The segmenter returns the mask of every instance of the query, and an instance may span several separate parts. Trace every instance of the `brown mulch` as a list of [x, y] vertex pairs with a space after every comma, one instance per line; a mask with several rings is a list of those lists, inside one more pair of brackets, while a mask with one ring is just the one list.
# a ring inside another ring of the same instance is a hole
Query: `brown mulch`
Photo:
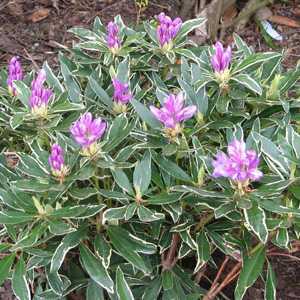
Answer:
[[[277, 24], [270, 21], [274, 29], [284, 38], [281, 42], [273, 40], [273, 44], [277, 48], [273, 49], [264, 41], [256, 23], [251, 21], [247, 25], [242, 31], [238, 33], [243, 39], [257, 51], [284, 51], [284, 55], [283, 66], [287, 69], [294, 68], [299, 61], [300, 63], [300, 28], [296, 28]], [[270, 8], [274, 15], [286, 17], [288, 20], [300, 22], [300, 4], [299, 0], [292, 0], [284, 2], [276, 3], [270, 7]], [[230, 42], [232, 38], [231, 35], [227, 35], [227, 41]]]
[[[73, 27], [90, 27], [93, 21], [96, 16], [100, 17], [103, 23], [108, 23], [116, 15], [120, 14], [126, 24], [135, 25], [137, 20], [137, 8], [134, 0], [34, 0], [16, 0], [12, 1], [6, 0], [0, 1], [0, 66], [6, 65], [10, 57], [17, 54], [21, 57], [23, 64], [32, 65], [32, 61], [36, 62], [40, 67], [44, 60], [48, 60], [50, 65], [57, 65], [57, 53], [61, 50], [59, 44], [70, 46], [72, 42], [73, 35], [66, 31]], [[167, 12], [169, 15], [174, 16], [178, 13], [178, 8], [175, 0], [150, 0], [148, 8], [141, 13], [141, 20], [148, 19], [163, 11]]]

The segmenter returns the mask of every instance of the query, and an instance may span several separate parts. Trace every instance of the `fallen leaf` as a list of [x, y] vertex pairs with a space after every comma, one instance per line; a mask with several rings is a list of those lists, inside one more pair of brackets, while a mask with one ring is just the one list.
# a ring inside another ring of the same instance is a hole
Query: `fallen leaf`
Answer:
[[38, 22], [48, 17], [50, 12], [50, 9], [42, 8], [40, 9], [39, 9], [32, 13], [30, 17], [28, 18], [34, 23]]
[[273, 15], [275, 16], [269, 16], [268, 20], [276, 24], [283, 25], [290, 27], [296, 28], [300, 28], [300, 22], [289, 18], [284, 16]]

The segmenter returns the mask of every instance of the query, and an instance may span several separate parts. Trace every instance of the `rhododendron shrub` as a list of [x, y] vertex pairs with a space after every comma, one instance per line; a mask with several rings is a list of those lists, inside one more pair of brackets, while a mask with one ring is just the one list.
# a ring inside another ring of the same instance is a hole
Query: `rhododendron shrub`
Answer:
[[97, 17], [92, 29], [75, 28], [70, 30], [77, 38], [69, 52], [59, 54], [59, 69], [53, 71], [46, 61], [38, 73], [22, 71], [20, 60], [16, 56], [0, 74], [0, 111], [1, 147], [0, 162], [1, 284], [7, 279], [11, 280], [13, 292], [18, 299], [63, 299], [76, 290], [87, 300], [108, 299], [199, 299], [205, 295], [212, 295], [209, 285], [203, 283], [199, 274], [217, 267], [214, 257], [225, 255], [237, 269], [235, 299], [242, 299], [247, 289], [260, 275], [266, 282], [266, 299], [276, 299], [275, 276], [268, 258], [274, 248], [291, 249], [300, 235], [299, 182], [300, 137], [299, 132], [299, 66], [284, 72], [281, 66], [282, 53], [256, 53], [236, 34], [231, 45], [196, 46], [187, 35], [206, 20], [195, 19], [184, 22], [161, 14], [137, 29], [128, 28], [118, 16], [105, 27]]

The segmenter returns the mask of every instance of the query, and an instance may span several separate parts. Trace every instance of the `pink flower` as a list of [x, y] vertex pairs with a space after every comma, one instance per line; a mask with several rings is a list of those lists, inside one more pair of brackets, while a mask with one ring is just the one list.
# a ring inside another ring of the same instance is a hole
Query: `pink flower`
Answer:
[[71, 126], [70, 131], [73, 137], [78, 144], [82, 146], [82, 148], [88, 148], [93, 144], [95, 143], [101, 138], [105, 131], [106, 127], [106, 122], [104, 121], [100, 118], [93, 119], [92, 114], [88, 112], [84, 114]]
[[211, 59], [211, 63], [213, 68], [215, 72], [219, 72], [217, 73], [223, 72], [228, 69], [229, 65], [230, 65], [232, 53], [231, 48], [229, 45], [225, 51], [224, 48], [221, 42], [217, 42], [214, 47], [215, 52]]
[[129, 86], [127, 83], [123, 83], [116, 78], [113, 79], [113, 83], [114, 91], [113, 98], [117, 103], [126, 104], [132, 99], [132, 95], [130, 91], [129, 90]]
[[218, 177], [226, 177], [238, 182], [256, 181], [260, 179], [264, 174], [258, 169], [259, 162], [259, 158], [257, 154], [254, 150], [246, 150], [246, 144], [242, 141], [236, 139], [228, 145], [228, 155], [222, 152], [218, 152], [216, 156], [216, 160], [212, 162], [214, 169], [212, 176], [217, 178]]
[[153, 114], [159, 121], [163, 123], [166, 128], [170, 128], [174, 129], [179, 126], [181, 122], [191, 118], [195, 114], [197, 109], [195, 105], [188, 106], [184, 107], [184, 98], [183, 93], [179, 93], [178, 95], [170, 94], [167, 98], [162, 108], [159, 109], [153, 106], [150, 106], [150, 109]]
[[43, 84], [46, 80], [46, 75], [45, 70], [41, 69], [38, 74], [37, 78], [36, 79], [32, 81], [31, 88], [31, 94], [29, 100], [29, 105], [33, 113], [44, 115], [47, 113], [47, 107], [50, 99], [53, 94], [51, 90], [49, 89], [44, 88]]
[[23, 80], [23, 76], [22, 67], [20, 63], [19, 58], [15, 56], [16, 57], [12, 57], [9, 63], [8, 70], [8, 76], [7, 83], [9, 91], [12, 95], [16, 96], [16, 90], [13, 83], [14, 80]]
[[168, 16], [167, 16], [162, 11], [157, 17], [159, 24], [156, 32], [158, 41], [159, 41], [161, 47], [170, 44], [170, 43], [176, 36], [182, 25], [182, 20], [178, 17], [173, 20]]
[[50, 165], [53, 172], [59, 172], [63, 169], [64, 165], [64, 161], [63, 150], [60, 145], [56, 144], [53, 144], [51, 148], [51, 153], [48, 160]]
[[121, 42], [119, 36], [119, 30], [118, 25], [114, 22], [109, 22], [107, 26], [107, 44], [110, 49], [114, 51], [118, 50], [121, 46]]

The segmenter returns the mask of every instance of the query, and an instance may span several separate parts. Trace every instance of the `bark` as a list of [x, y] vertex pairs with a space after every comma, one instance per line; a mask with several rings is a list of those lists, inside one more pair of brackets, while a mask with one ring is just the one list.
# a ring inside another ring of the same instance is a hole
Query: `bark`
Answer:
[[196, 0], [181, 0], [180, 2], [181, 6], [179, 14], [182, 19], [185, 20], [190, 18], [193, 12], [193, 9], [196, 3]]

